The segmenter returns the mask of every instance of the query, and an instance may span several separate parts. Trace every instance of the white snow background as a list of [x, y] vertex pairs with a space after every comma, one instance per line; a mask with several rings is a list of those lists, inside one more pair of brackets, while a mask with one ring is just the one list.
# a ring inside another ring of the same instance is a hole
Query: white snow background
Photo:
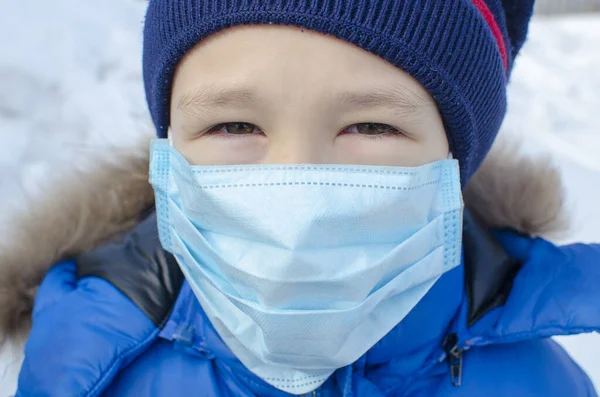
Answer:
[[[7, 212], [19, 208], [21, 191], [38, 191], [61, 176], [61, 168], [94, 166], [95, 153], [106, 153], [102, 148], [126, 147], [144, 134], [154, 134], [146, 109], [141, 78], [141, 29], [146, 2], [141, 0], [0, 0], [0, 226]], [[510, 87], [509, 112], [503, 133], [517, 134], [525, 143], [525, 149], [533, 154], [550, 152], [563, 173], [574, 218], [572, 234], [564, 241], [600, 242], [600, 14], [582, 14], [573, 16], [536, 17], [531, 25], [529, 40], [517, 62]], [[600, 334], [589, 334], [557, 338], [600, 387]], [[13, 395], [22, 355], [22, 346], [15, 342], [0, 346], [0, 397]]]

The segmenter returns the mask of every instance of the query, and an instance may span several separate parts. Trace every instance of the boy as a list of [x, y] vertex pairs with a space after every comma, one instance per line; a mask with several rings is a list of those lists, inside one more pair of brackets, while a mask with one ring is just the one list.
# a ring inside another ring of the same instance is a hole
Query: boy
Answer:
[[[462, 206], [462, 192], [485, 157], [497, 133], [505, 111], [505, 84], [525, 34], [532, 3], [467, 0], [455, 1], [212, 1], [152, 0], [149, 5], [144, 36], [144, 76], [149, 107], [160, 139], [152, 143], [150, 174], [157, 207], [124, 238], [54, 266], [39, 288], [17, 396], [122, 395], [151, 396], [191, 395], [436, 396], [573, 396], [596, 395], [588, 378], [549, 336], [600, 330], [598, 246], [560, 247], [506, 230], [493, 233]], [[489, 220], [492, 209], [474, 204], [478, 217]], [[536, 229], [503, 224], [534, 235]]]

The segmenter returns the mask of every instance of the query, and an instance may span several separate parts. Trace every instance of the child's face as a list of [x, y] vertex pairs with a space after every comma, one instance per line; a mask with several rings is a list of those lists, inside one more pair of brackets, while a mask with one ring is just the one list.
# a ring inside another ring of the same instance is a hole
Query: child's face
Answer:
[[245, 26], [230, 29], [204, 40], [185, 56], [176, 72], [171, 103], [171, 137], [173, 144], [192, 164], [206, 165], [253, 164], [296, 164], [305, 163], [415, 166], [447, 158], [449, 149], [441, 118], [433, 99], [419, 83], [407, 74], [369, 52], [337, 39], [297, 28], [280, 26]]

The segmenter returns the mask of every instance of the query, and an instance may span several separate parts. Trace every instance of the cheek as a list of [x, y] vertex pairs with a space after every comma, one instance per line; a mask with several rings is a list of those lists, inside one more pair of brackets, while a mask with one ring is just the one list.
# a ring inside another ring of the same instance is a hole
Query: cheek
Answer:
[[444, 159], [448, 157], [448, 146], [446, 141], [416, 141], [412, 139], [404, 137], [393, 137], [389, 136], [375, 139], [353, 136], [346, 139], [338, 139], [336, 143], [336, 162], [347, 164], [375, 165], [394, 166], [418, 166]]
[[260, 137], [247, 139], [233, 138], [220, 138], [206, 137], [188, 141], [173, 139], [173, 145], [192, 165], [225, 165], [248, 164], [260, 163], [266, 148], [266, 141]]

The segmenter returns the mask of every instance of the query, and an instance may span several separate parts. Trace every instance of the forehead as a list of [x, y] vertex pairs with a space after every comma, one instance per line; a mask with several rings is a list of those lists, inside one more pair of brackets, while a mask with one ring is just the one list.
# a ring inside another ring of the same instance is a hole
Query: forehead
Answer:
[[205, 86], [234, 86], [255, 87], [267, 94], [286, 95], [286, 90], [302, 88], [306, 95], [320, 95], [326, 92], [365, 91], [374, 87], [400, 91], [416, 100], [432, 103], [433, 99], [419, 83], [405, 72], [369, 52], [337, 38], [308, 30], [290, 26], [256, 25], [230, 28], [206, 38], [189, 51], [177, 67], [173, 89], [173, 97], [190, 94], [194, 87]]

